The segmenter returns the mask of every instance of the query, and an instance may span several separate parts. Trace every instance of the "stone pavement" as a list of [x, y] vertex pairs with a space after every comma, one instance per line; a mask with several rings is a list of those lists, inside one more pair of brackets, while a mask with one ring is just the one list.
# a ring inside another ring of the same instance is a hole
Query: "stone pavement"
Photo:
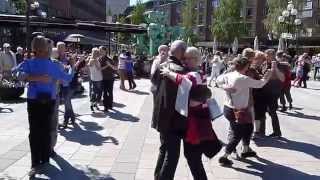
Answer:
[[[152, 105], [152, 98], [149, 94], [149, 80], [137, 80], [138, 88], [133, 92], [126, 92], [118, 90], [118, 81], [115, 86], [115, 109], [106, 114], [100, 113], [92, 114], [89, 108], [88, 97], [80, 97], [73, 100], [75, 111], [78, 115], [77, 120], [78, 126], [60, 132], [56, 150], [59, 155], [43, 173], [35, 179], [74, 180], [104, 179], [129, 180], [152, 180], [154, 167], [156, 163], [159, 144], [159, 136], [157, 132], [150, 128]], [[269, 139], [253, 143], [253, 147], [258, 153], [259, 157], [245, 160], [234, 160], [234, 168], [225, 168], [218, 166], [217, 157], [211, 160], [204, 158], [205, 164], [209, 179], [222, 180], [319, 180], [320, 176], [320, 118], [319, 114], [320, 82], [310, 82], [310, 89], [293, 89], [294, 109], [285, 113], [279, 113], [284, 138], [279, 140]], [[13, 103], [6, 104], [0, 103], [0, 107], [12, 108], [13, 114], [8, 108], [0, 113], [0, 179], [28, 179], [27, 174], [30, 167], [30, 157], [28, 141], [28, 125], [25, 102]], [[192, 178], [182, 150], [175, 180], [191, 180]], [[212, 124], [221, 140], [226, 141], [227, 121], [222, 117]], [[222, 103], [223, 94], [220, 90], [214, 89], [215, 97]]]

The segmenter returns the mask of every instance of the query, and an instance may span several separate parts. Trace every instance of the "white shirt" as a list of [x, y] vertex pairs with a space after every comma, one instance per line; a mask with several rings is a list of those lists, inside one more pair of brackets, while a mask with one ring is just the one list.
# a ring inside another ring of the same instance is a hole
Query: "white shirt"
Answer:
[[95, 61], [91, 66], [89, 66], [90, 75], [90, 79], [93, 81], [102, 81], [103, 79], [102, 72], [100, 68], [101, 68], [101, 65], [99, 61]]
[[245, 75], [243, 75], [236, 71], [219, 76], [217, 82], [220, 87], [231, 87], [235, 89], [237, 91], [234, 93], [230, 93], [226, 92], [225, 103], [225, 105], [231, 108], [239, 109], [243, 109], [248, 107], [249, 103], [250, 93], [250, 89], [253, 88], [261, 88], [268, 82], [263, 79], [261, 80], [255, 80]]

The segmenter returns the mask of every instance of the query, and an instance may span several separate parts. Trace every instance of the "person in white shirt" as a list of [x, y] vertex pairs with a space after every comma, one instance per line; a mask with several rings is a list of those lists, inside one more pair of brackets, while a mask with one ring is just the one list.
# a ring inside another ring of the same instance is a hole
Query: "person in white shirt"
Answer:
[[208, 84], [209, 88], [211, 86], [212, 82], [213, 80], [214, 82], [216, 87], [216, 82], [215, 82], [217, 78], [220, 74], [222, 63], [220, 52], [216, 52], [216, 53], [213, 58], [211, 65], [211, 73], [210, 80]]
[[313, 58], [312, 63], [313, 64], [315, 69], [314, 72], [314, 80], [318, 79], [317, 78], [317, 74], [320, 68], [320, 52], [318, 55]]
[[[250, 143], [250, 139], [253, 131], [253, 120], [251, 110], [249, 107], [250, 93], [250, 88], [262, 88], [269, 80], [271, 76], [271, 72], [266, 73], [265, 77], [260, 80], [256, 80], [246, 75], [246, 71], [247, 72], [250, 65], [250, 61], [246, 57], [242, 57], [233, 59], [235, 71], [226, 74], [218, 77], [217, 82], [218, 86], [226, 90], [226, 96], [224, 110], [224, 115], [229, 122], [232, 131], [231, 136], [227, 145], [225, 155], [219, 158], [219, 163], [224, 166], [231, 166], [233, 162], [227, 158], [235, 149], [241, 140], [243, 141], [243, 151], [240, 156], [244, 158], [256, 156], [256, 152], [252, 151], [249, 147]], [[275, 71], [273, 67], [271, 71]]]
[[92, 88], [93, 92], [91, 94], [91, 105], [90, 107], [93, 112], [94, 112], [94, 106], [99, 111], [98, 104], [101, 99], [102, 95], [102, 82], [103, 78], [102, 73], [102, 68], [100, 63], [98, 59], [99, 59], [100, 55], [99, 50], [98, 48], [93, 48], [92, 51], [92, 56], [91, 56], [88, 64], [90, 73], [90, 79], [92, 83]]

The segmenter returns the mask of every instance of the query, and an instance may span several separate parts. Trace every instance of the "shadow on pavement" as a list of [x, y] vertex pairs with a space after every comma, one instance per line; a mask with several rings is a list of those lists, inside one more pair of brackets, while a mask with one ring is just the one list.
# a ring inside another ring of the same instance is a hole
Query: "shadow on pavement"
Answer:
[[126, 107], [126, 105], [120, 103], [114, 102], [113, 103], [113, 107], [122, 108]]
[[308, 154], [309, 155], [314, 157], [315, 158], [320, 159], [320, 147], [316, 145], [302, 142], [295, 141], [284, 138], [279, 138], [281, 139], [265, 139], [257, 141], [255, 141], [255, 144], [259, 147], [273, 147], [277, 148], [282, 149], [292, 150]]
[[0, 113], [13, 113], [14, 112], [12, 108], [1, 108], [0, 106]]
[[126, 92], [133, 93], [139, 95], [148, 95], [151, 93], [147, 92], [146, 92], [138, 90], [129, 90]]
[[104, 128], [93, 122], [80, 122], [80, 124], [84, 126], [84, 130], [77, 124], [76, 123], [74, 129], [68, 131], [63, 129], [59, 131], [60, 135], [64, 136], [68, 142], [69, 141], [76, 142], [82, 145], [83, 145], [90, 146], [88, 145], [100, 146], [104, 144], [105, 143], [112, 143], [116, 145], [120, 144], [119, 143], [117, 139], [113, 137], [109, 136], [104, 137], [96, 132], [94, 131], [98, 130], [102, 130]]
[[303, 119], [318, 120], [320, 120], [320, 116], [311, 115], [307, 115], [303, 113], [296, 111], [292, 112], [282, 112], [285, 114], [289, 116], [295, 117]]
[[257, 176], [261, 177], [261, 179], [266, 180], [319, 180], [320, 176], [311, 175], [292, 168], [282, 165], [274, 163], [266, 159], [261, 158], [257, 157], [258, 162], [253, 161], [249, 159], [244, 159], [240, 161], [249, 164], [247, 167], [249, 169], [238, 168], [240, 167], [232, 167], [232, 170], [233, 169], [240, 172]]
[[123, 121], [138, 122], [139, 120], [140, 119], [136, 117], [131, 115], [132, 114], [127, 114], [114, 109], [113, 109], [109, 111], [108, 112], [107, 114], [111, 119]]
[[38, 177], [30, 178], [30, 180], [47, 180], [47, 178], [52, 179], [62, 180], [63, 179], [68, 179], [73, 180], [71, 179], [80, 180], [93, 180], [91, 179], [100, 180], [116, 180], [107, 174], [103, 174], [97, 170], [89, 167], [88, 166], [84, 167], [81, 166], [77, 167], [72, 166], [71, 164], [64, 159], [58, 155], [58, 156], [54, 158], [55, 162], [57, 163], [58, 167], [56, 167], [50, 164], [50, 165], [43, 170], [43, 175], [47, 177], [45, 178], [40, 176]]

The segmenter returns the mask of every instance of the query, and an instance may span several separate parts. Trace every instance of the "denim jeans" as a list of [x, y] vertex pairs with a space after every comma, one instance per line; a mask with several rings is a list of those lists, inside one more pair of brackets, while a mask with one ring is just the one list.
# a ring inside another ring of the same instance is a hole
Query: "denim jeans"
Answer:
[[64, 123], [68, 123], [68, 122], [70, 118], [73, 123], [75, 120], [75, 116], [72, 105], [71, 101], [73, 94], [73, 89], [69, 87], [62, 87], [62, 92], [64, 99], [65, 110], [64, 119]]

